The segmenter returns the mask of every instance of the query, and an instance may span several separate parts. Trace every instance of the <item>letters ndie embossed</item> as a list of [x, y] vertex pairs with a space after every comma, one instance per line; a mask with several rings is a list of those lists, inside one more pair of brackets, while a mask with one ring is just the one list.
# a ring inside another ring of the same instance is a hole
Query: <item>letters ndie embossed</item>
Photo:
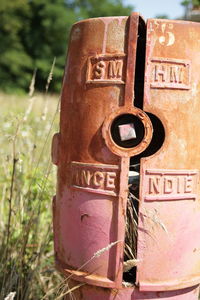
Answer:
[[144, 184], [145, 196], [145, 200], [153, 201], [166, 200], [170, 201], [171, 200], [181, 200], [188, 199], [195, 200], [197, 196], [198, 171], [186, 171], [180, 170], [182, 171], [172, 170], [146, 170], [146, 174]]
[[53, 222], [55, 257], [56, 266], [66, 277], [66, 283], [69, 287], [65, 296], [65, 300], [73, 298], [80, 300], [144, 300], [149, 299], [198, 300], [200, 277], [200, 193], [199, 179], [200, 159], [200, 145], [198, 141], [200, 122], [200, 65], [199, 54], [200, 24], [191, 22], [155, 19], [144, 21], [138, 13], [134, 13], [129, 17], [103, 17], [79, 21], [72, 27], [61, 97], [60, 130], [54, 137], [52, 143], [52, 162], [57, 165], [57, 189], [53, 201]]

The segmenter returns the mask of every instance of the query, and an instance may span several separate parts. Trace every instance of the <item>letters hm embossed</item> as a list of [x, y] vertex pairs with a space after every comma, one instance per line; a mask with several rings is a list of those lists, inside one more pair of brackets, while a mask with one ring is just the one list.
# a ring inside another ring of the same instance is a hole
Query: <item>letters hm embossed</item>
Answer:
[[186, 90], [190, 89], [190, 62], [185, 60], [170, 59], [160, 58], [153, 58], [151, 61], [152, 70], [151, 71], [151, 80], [150, 87], [153, 88], [178, 89], [181, 89]]
[[88, 60], [87, 68], [86, 83], [96, 83], [107, 84], [105, 83], [114, 84], [124, 84], [125, 82], [125, 65], [124, 67], [125, 55], [123, 54], [119, 54], [117, 55], [102, 55], [94, 57], [89, 57]]
[[145, 201], [178, 200], [195, 200], [197, 191], [197, 183], [198, 171], [186, 171], [180, 170], [182, 171], [168, 170], [146, 170], [145, 175]]
[[90, 192], [104, 194], [108, 195], [117, 196], [118, 192], [117, 190], [118, 182], [118, 178], [119, 170], [118, 166], [102, 165], [93, 164], [89, 164], [77, 162], [72, 162], [71, 167], [71, 175], [72, 187]]

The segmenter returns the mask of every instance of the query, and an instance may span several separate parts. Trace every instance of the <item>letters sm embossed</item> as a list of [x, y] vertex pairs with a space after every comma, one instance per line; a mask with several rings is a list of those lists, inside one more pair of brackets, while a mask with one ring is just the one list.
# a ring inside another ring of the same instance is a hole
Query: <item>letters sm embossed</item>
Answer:
[[115, 55], [100, 55], [88, 58], [87, 69], [86, 79], [86, 83], [95, 83], [108, 84], [106, 83], [113, 84], [124, 84], [125, 82], [125, 55], [123, 54], [119, 54]]
[[145, 201], [159, 201], [166, 200], [164, 201], [179, 200], [195, 200], [197, 196], [197, 191], [198, 175], [199, 177], [198, 171], [194, 170], [195, 171], [189, 170], [146, 170], [144, 180], [144, 185], [145, 189], [144, 194]]
[[119, 166], [109, 165], [94, 164], [77, 162], [71, 162], [71, 184], [73, 188], [84, 190], [90, 192], [104, 194], [108, 195], [117, 196], [118, 192], [119, 176]]

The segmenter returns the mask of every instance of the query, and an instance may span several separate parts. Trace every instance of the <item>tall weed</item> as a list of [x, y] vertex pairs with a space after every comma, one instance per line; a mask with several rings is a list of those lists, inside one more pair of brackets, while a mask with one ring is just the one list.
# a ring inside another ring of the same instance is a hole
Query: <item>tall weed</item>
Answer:
[[[4, 299], [9, 293], [16, 292], [14, 300], [33, 300], [41, 299], [44, 295], [48, 293], [48, 299], [55, 299], [55, 292], [52, 288], [61, 282], [61, 278], [55, 270], [54, 266], [52, 232], [51, 200], [55, 190], [55, 170], [51, 163], [50, 154], [50, 149], [52, 134], [57, 131], [58, 121], [58, 99], [54, 97], [38, 95], [34, 96], [34, 83], [35, 77], [33, 77], [28, 98], [23, 97], [7, 96], [0, 93], [1, 116], [0, 123], [1, 131], [0, 140], [1, 144], [0, 153], [0, 299]], [[47, 292], [52, 289], [51, 295]]]

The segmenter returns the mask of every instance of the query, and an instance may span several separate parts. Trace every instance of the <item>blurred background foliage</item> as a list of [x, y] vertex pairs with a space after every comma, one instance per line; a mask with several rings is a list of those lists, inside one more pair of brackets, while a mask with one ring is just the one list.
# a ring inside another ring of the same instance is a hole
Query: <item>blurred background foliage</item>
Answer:
[[193, 4], [192, 5], [195, 7], [199, 7], [200, 5], [200, 0], [191, 0], [193, 1], [189, 0], [185, 0], [180, 3], [185, 6]]
[[[70, 292], [67, 286], [67, 282], [56, 272], [54, 265], [54, 258], [52, 228], [51, 201], [52, 196], [55, 192], [55, 184], [56, 168], [51, 164], [50, 153], [52, 135], [59, 130], [59, 97], [47, 95], [49, 89], [56, 94], [60, 91], [65, 60], [67, 45], [70, 29], [73, 23], [79, 20], [92, 17], [125, 15], [129, 15], [135, 7], [124, 4], [123, 0], [0, 0], [0, 101], [1, 112], [0, 125], [1, 134], [0, 139], [1, 146], [0, 153], [0, 299], [31, 300], [53, 300], [64, 299], [64, 294]], [[189, 20], [200, 21], [200, 0], [188, 0], [181, 3], [185, 8], [185, 15], [181, 18]], [[29, 86], [29, 95], [20, 95], [27, 92]], [[45, 92], [42, 94], [35, 93], [38, 91]], [[167, 18], [166, 15], [156, 17]]]
[[[52, 219], [52, 197], [55, 193], [55, 187], [56, 167], [51, 164], [51, 142], [53, 134], [60, 130], [58, 125], [60, 100], [56, 93], [60, 91], [64, 68], [67, 45], [70, 29], [73, 23], [84, 18], [118, 15], [129, 15], [134, 7], [123, 5], [122, 0], [16, 0], [12, 1], [0, 0], [0, 100], [1, 113], [0, 124], [0, 141], [1, 145], [0, 152], [0, 299], [31, 300], [53, 300], [64, 299], [64, 293], [70, 293], [66, 280], [61, 277], [55, 269], [54, 262]], [[56, 94], [49, 96], [49, 89]]]
[[[66, 53], [67, 45], [70, 29], [73, 23], [79, 20], [93, 17], [108, 16], [129, 15], [134, 10], [133, 6], [124, 4], [123, 0], [28, 0], [16, 0], [14, 1], [0, 0], [0, 54], [0, 89], [8, 93], [27, 91], [33, 71], [37, 69], [36, 89], [40, 91], [44, 90], [46, 80], [53, 58], [56, 57], [56, 63], [54, 71], [54, 80], [50, 89], [54, 92], [59, 92], [61, 85]], [[190, 11], [199, 8], [200, 4], [200, 0], [185, 0], [181, 3], [185, 8], [185, 19], [190, 19]], [[160, 19], [168, 16], [156, 16]]]
[[26, 90], [29, 85], [33, 71], [37, 70], [36, 82], [35, 85], [37, 90], [43, 91], [51, 64], [54, 57], [56, 57], [56, 63], [54, 71], [54, 80], [50, 89], [55, 92], [59, 92], [61, 85], [66, 53], [67, 43], [71, 26], [73, 23], [79, 20], [92, 17], [106, 16], [129, 15], [134, 7], [124, 5], [122, 0], [28, 0], [16, 0], [14, 1], [0, 0], [0, 54], [0, 89], [6, 92], [20, 92]]
[[184, 6], [185, 10], [185, 12], [183, 18], [183, 19], [191, 21], [200, 22], [200, 0], [184, 0], [180, 3]]
[[[59, 92], [61, 85], [66, 53], [67, 45], [70, 29], [73, 23], [79, 20], [93, 17], [108, 16], [129, 15], [134, 10], [133, 6], [124, 4], [123, 0], [28, 0], [16, 0], [14, 1], [0, 0], [0, 54], [0, 89], [8, 93], [27, 91], [33, 71], [37, 69], [37, 74], [35, 86], [37, 90], [42, 91], [44, 90], [46, 80], [53, 58], [56, 57], [56, 63], [54, 71], [54, 80], [50, 89], [54, 92]], [[185, 0], [181, 3], [185, 8], [185, 19], [190, 19], [190, 11], [200, 7], [200, 0]], [[167, 16], [156, 16], [159, 18], [168, 17]]]

